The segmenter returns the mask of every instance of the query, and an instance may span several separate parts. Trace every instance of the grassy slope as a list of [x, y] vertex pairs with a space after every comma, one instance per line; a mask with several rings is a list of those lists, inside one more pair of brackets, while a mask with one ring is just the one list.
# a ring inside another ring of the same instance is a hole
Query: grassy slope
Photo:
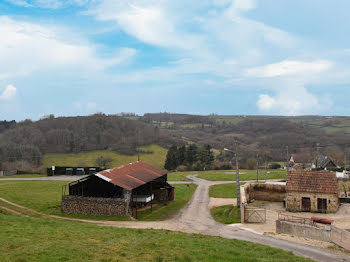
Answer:
[[[122, 165], [128, 163], [133, 162], [137, 160], [137, 155], [127, 156], [129, 155], [123, 155], [115, 152], [109, 151], [103, 150], [105, 151], [93, 151], [85, 153], [73, 154], [48, 154], [44, 155], [43, 162], [43, 166], [47, 167], [51, 167], [52, 165], [59, 166], [79, 166], [83, 164], [87, 166], [96, 166], [95, 160], [100, 156], [109, 157], [113, 159], [111, 166], [114, 167]], [[152, 150], [154, 154], [141, 154], [140, 160], [155, 166], [163, 168], [166, 156], [167, 150], [157, 145], [150, 145], [141, 148], [147, 150]]]
[[226, 206], [221, 206], [212, 208], [210, 211], [212, 216], [217, 222], [225, 224], [240, 223], [240, 209], [231, 205], [224, 205]]
[[164, 220], [173, 216], [183, 207], [188, 203], [197, 187], [194, 183], [189, 185], [175, 185], [175, 201], [171, 201], [166, 205], [160, 204], [154, 207], [153, 208], [152, 213], [150, 209], [139, 212], [138, 217], [139, 220], [149, 221], [160, 220]]
[[[198, 178], [207, 179], [205, 180], [214, 181], [229, 181], [236, 180], [235, 171], [231, 170], [211, 170], [207, 171], [199, 171], [181, 172], [177, 172], [179, 175], [186, 176], [190, 174], [198, 174]], [[240, 172], [240, 179], [241, 181], [250, 180], [255, 180], [256, 178], [256, 170], [245, 170], [241, 169]], [[267, 174], [267, 179], [285, 179], [286, 177], [286, 172], [283, 170], [268, 170], [270, 173]], [[265, 176], [265, 174], [264, 170], [259, 170], [259, 180], [264, 180]]]
[[[58, 181], [0, 181], [0, 196], [8, 200], [44, 213], [56, 215], [62, 215], [60, 211], [61, 195], [62, 186], [70, 182]], [[149, 210], [141, 211], [139, 213], [139, 220], [160, 220], [168, 218], [178, 212], [190, 199], [195, 191], [196, 185], [175, 185], [175, 200], [167, 205], [160, 205], [154, 206], [152, 214]], [[77, 215], [66, 215], [64, 216], [72, 217], [93, 219], [106, 220], [129, 220], [129, 218], [109, 217], [100, 217]]]
[[0, 176], [0, 179], [5, 178], [28, 178], [39, 177], [43, 177], [47, 175], [41, 174], [20, 174], [18, 175], [4, 176]]
[[229, 184], [222, 184], [210, 186], [209, 191], [209, 195], [210, 197], [219, 198], [236, 198], [237, 196], [237, 189], [236, 184], [231, 183]]
[[46, 220], [38, 218], [26, 218], [0, 214], [0, 261], [7, 262], [48, 261], [52, 262], [59, 261], [97, 261], [101, 262], [128, 261], [267, 261], [311, 261], [311, 260], [295, 256], [290, 252], [244, 241], [223, 239], [223, 238], [192, 234], [188, 234], [159, 230], [146, 230], [105, 227], [68, 221]]

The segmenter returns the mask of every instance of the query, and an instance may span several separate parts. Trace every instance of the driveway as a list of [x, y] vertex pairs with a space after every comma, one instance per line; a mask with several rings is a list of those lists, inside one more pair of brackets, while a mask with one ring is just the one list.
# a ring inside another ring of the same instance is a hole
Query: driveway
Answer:
[[[318, 248], [314, 246], [306, 245], [275, 238], [251, 232], [237, 226], [224, 225], [216, 222], [211, 216], [210, 211], [208, 207], [210, 198], [208, 192], [211, 185], [226, 183], [233, 183], [233, 181], [209, 181], [198, 178], [194, 175], [189, 175], [188, 178], [192, 179], [198, 186], [190, 202], [173, 218], [165, 221], [146, 222], [138, 221], [133, 222], [127, 221], [96, 221], [92, 220], [68, 218], [57, 216], [50, 216], [59, 219], [84, 222], [108, 226], [133, 228], [164, 229], [189, 233], [199, 233], [209, 235], [218, 236], [230, 239], [239, 239], [271, 246], [277, 248], [292, 252], [297, 255], [311, 258], [317, 261], [328, 262], [350, 261], [350, 257], [342, 254], [336, 253], [326, 249]], [[74, 180], [78, 177], [59, 176], [61, 177], [50, 177], [26, 179], [6, 179], [9, 180]], [[10, 204], [14, 204], [3, 199], [0, 199]], [[177, 184], [189, 182], [173, 182]], [[20, 207], [28, 210], [30, 208]]]

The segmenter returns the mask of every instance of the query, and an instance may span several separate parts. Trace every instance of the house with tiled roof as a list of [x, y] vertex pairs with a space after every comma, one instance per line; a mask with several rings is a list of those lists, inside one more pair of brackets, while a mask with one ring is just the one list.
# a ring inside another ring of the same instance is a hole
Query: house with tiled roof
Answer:
[[167, 183], [167, 170], [161, 169], [140, 161], [131, 163], [118, 167], [102, 171], [73, 182], [65, 186], [63, 189], [62, 203], [61, 208], [63, 213], [108, 216], [137, 216], [137, 209], [142, 208], [155, 204], [164, 203], [174, 200], [174, 188]]
[[318, 212], [325, 213], [332, 212], [336, 212], [339, 206], [338, 189], [338, 183], [336, 173], [332, 172], [297, 171], [293, 171], [291, 172], [287, 172], [286, 189], [286, 209], [289, 211]]

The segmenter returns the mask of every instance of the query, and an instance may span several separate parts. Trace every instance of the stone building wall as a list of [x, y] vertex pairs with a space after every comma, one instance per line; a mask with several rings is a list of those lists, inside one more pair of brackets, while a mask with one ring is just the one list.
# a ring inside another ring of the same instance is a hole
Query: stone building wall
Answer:
[[61, 208], [62, 213], [71, 214], [78, 214], [100, 216], [120, 216], [125, 217], [130, 215], [131, 211], [129, 203], [127, 200], [118, 198], [101, 198], [91, 197], [71, 196], [67, 195], [62, 197], [62, 201]]
[[338, 195], [336, 194], [329, 194], [315, 193], [301, 192], [291, 191], [286, 193], [286, 210], [289, 211], [298, 211], [296, 212], [302, 211], [302, 199], [303, 197], [310, 198], [311, 208], [311, 212], [318, 212], [317, 200], [318, 198], [327, 199], [327, 213], [330, 212], [335, 212], [337, 211], [339, 206], [339, 202]]

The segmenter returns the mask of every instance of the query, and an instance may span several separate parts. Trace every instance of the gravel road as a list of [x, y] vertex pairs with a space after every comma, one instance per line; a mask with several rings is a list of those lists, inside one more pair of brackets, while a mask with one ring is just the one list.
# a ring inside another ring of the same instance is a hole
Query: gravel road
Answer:
[[[327, 262], [339, 262], [350, 261], [350, 256], [345, 255], [333, 252], [329, 250], [303, 244], [288, 241], [254, 233], [246, 230], [237, 226], [224, 225], [219, 223], [212, 219], [208, 206], [210, 198], [208, 192], [211, 185], [227, 183], [232, 183], [235, 181], [209, 181], [197, 178], [196, 175], [189, 175], [188, 178], [192, 179], [198, 186], [190, 202], [173, 218], [165, 221], [145, 222], [137, 221], [133, 222], [127, 221], [98, 221], [82, 219], [65, 218], [58, 216], [50, 216], [58, 219], [62, 219], [76, 221], [91, 223], [108, 226], [135, 228], [141, 228], [164, 229], [189, 233], [199, 233], [209, 235], [218, 236], [230, 239], [236, 239], [249, 241], [266, 245], [292, 252], [297, 255], [311, 258], [316, 261]], [[50, 180], [69, 181], [76, 180], [78, 177], [64, 176], [58, 176], [56, 177], [22, 178], [15, 178], [1, 179], [0, 181], [5, 180]], [[183, 182], [179, 181], [173, 182], [169, 183], [179, 184], [193, 183], [191, 182]], [[29, 208], [21, 207], [27, 209]]]

